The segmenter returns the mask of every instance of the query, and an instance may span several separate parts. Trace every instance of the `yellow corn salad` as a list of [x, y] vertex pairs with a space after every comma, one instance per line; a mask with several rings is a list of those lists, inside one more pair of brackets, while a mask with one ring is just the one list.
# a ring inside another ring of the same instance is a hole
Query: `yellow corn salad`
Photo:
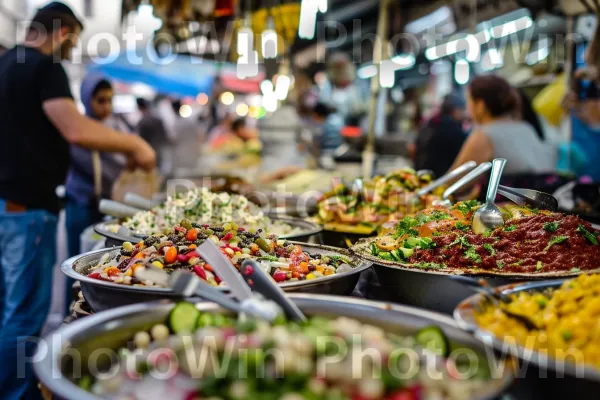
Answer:
[[505, 306], [509, 312], [529, 317], [541, 329], [530, 332], [520, 321], [508, 316], [496, 306], [486, 305], [482, 310], [475, 313], [475, 318], [480, 327], [492, 333], [508, 342], [515, 341], [522, 346], [546, 353], [552, 357], [570, 362], [583, 363], [600, 369], [600, 275], [590, 275], [582, 274], [577, 278], [566, 282], [559, 288], [550, 292], [522, 292], [512, 295], [512, 302]]

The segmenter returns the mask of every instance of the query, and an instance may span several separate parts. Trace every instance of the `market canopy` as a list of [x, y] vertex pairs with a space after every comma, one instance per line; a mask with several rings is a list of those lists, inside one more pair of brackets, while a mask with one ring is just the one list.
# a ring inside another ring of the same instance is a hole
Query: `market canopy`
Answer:
[[227, 89], [235, 92], [250, 93], [258, 93], [260, 81], [265, 78], [263, 73], [252, 79], [241, 80], [236, 77], [236, 65], [185, 55], [175, 55], [161, 60], [156, 57], [151, 57], [122, 53], [112, 62], [104, 64], [97, 64], [91, 67], [90, 71], [99, 71], [113, 79], [126, 83], [142, 83], [154, 88], [157, 92], [170, 95], [185, 97], [195, 97], [201, 93], [211, 94], [216, 76], [221, 76], [222, 85]]

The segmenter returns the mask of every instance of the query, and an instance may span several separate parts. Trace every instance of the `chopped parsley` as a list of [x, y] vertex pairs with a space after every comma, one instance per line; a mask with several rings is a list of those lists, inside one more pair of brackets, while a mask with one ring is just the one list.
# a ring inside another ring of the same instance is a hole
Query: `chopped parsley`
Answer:
[[463, 222], [459, 222], [461, 221], [457, 222], [456, 227], [458, 229], [464, 231], [468, 230], [471, 227], [468, 225], [462, 223]]
[[450, 218], [450, 216], [448, 213], [437, 210], [434, 210], [431, 214], [430, 216], [431, 220], [438, 221], [445, 220]]
[[572, 267], [571, 272], [577, 273], [575, 272], [580, 272], [580, 268], [575, 268], [577, 267], [573, 268]]
[[576, 230], [577, 233], [581, 234], [590, 242], [594, 245], [599, 245], [599, 242], [597, 236], [587, 230], [583, 225], [579, 225], [577, 229]]
[[546, 308], [547, 304], [547, 300], [545, 298], [541, 298], [537, 301], [539, 306], [539, 307], [543, 309]]
[[470, 200], [462, 202], [456, 204], [454, 208], [461, 212], [465, 216], [469, 214], [475, 207], [479, 206], [480, 203], [476, 200]]
[[498, 269], [502, 269], [504, 267], [505, 263], [503, 260], [498, 260], [496, 261], [497, 267]]
[[518, 227], [517, 225], [510, 225], [503, 228], [504, 233], [505, 232], [511, 232], [515, 231]]
[[490, 237], [492, 235], [493, 231], [494, 230], [489, 229], [491, 230], [487, 230], [483, 235], [485, 237]]
[[496, 251], [491, 244], [484, 244], [483, 247], [485, 249], [489, 252], [492, 257], [495, 256], [496, 252]]
[[550, 222], [546, 223], [543, 225], [543, 229], [548, 232], [553, 233], [557, 231], [559, 227], [560, 223], [556, 221], [554, 222]]
[[543, 269], [544, 267], [542, 261], [537, 261], [536, 267], [536, 271], [537, 269], [538, 271]]
[[474, 248], [469, 248], [465, 253], [465, 258], [471, 260], [476, 263], [481, 263], [482, 261], [481, 257], [476, 251]]
[[460, 245], [460, 246], [462, 250], [463, 246], [467, 248], [471, 248], [473, 247], [468, 241], [466, 237], [467, 236], [458, 236], [453, 242], [448, 245], [448, 249], [449, 248], [455, 245]]
[[573, 336], [572, 332], [571, 332], [567, 330], [561, 332], [561, 336], [565, 342], [566, 342], [570, 341], [573, 337]]
[[567, 236], [554, 236], [549, 242], [545, 249], [544, 248], [544, 252], [547, 252], [553, 245], [562, 243], [563, 242], [569, 239], [568, 238]]
[[396, 231], [395, 238], [398, 238], [404, 235], [418, 236], [418, 231], [415, 230], [414, 227], [421, 225], [418, 220], [412, 217], [407, 216], [396, 225]]

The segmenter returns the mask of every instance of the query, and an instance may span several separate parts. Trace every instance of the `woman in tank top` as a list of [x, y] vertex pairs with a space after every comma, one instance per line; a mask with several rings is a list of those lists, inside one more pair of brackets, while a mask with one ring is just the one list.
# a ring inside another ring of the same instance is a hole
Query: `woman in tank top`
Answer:
[[468, 137], [454, 163], [453, 168], [470, 160], [480, 163], [492, 160], [496, 158], [505, 158], [507, 162], [504, 174], [540, 174], [554, 171], [556, 165], [557, 153], [555, 146], [540, 139], [533, 127], [516, 116], [520, 111], [519, 96], [507, 81], [497, 76], [490, 75], [475, 78], [468, 87], [467, 94], [467, 103], [468, 111], [474, 123], [474, 130]]

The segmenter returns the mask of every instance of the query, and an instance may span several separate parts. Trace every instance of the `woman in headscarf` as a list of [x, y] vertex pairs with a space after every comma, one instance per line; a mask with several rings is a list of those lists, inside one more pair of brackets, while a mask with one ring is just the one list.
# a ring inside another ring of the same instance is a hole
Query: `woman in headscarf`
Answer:
[[[71, 149], [71, 165], [67, 179], [66, 186], [67, 203], [66, 208], [66, 224], [68, 240], [68, 252], [70, 257], [81, 253], [80, 238], [86, 228], [102, 219], [102, 215], [98, 212], [98, 201], [102, 198], [110, 198], [113, 185], [120, 175], [125, 165], [125, 159], [115, 154], [107, 153], [98, 153], [73, 145]], [[113, 111], [112, 106], [114, 91], [110, 82], [102, 74], [92, 73], [85, 78], [81, 86], [81, 100], [85, 108], [87, 116], [121, 131], [128, 131], [124, 124], [112, 118]], [[73, 281], [67, 281], [67, 306], [71, 298], [71, 288]]]

